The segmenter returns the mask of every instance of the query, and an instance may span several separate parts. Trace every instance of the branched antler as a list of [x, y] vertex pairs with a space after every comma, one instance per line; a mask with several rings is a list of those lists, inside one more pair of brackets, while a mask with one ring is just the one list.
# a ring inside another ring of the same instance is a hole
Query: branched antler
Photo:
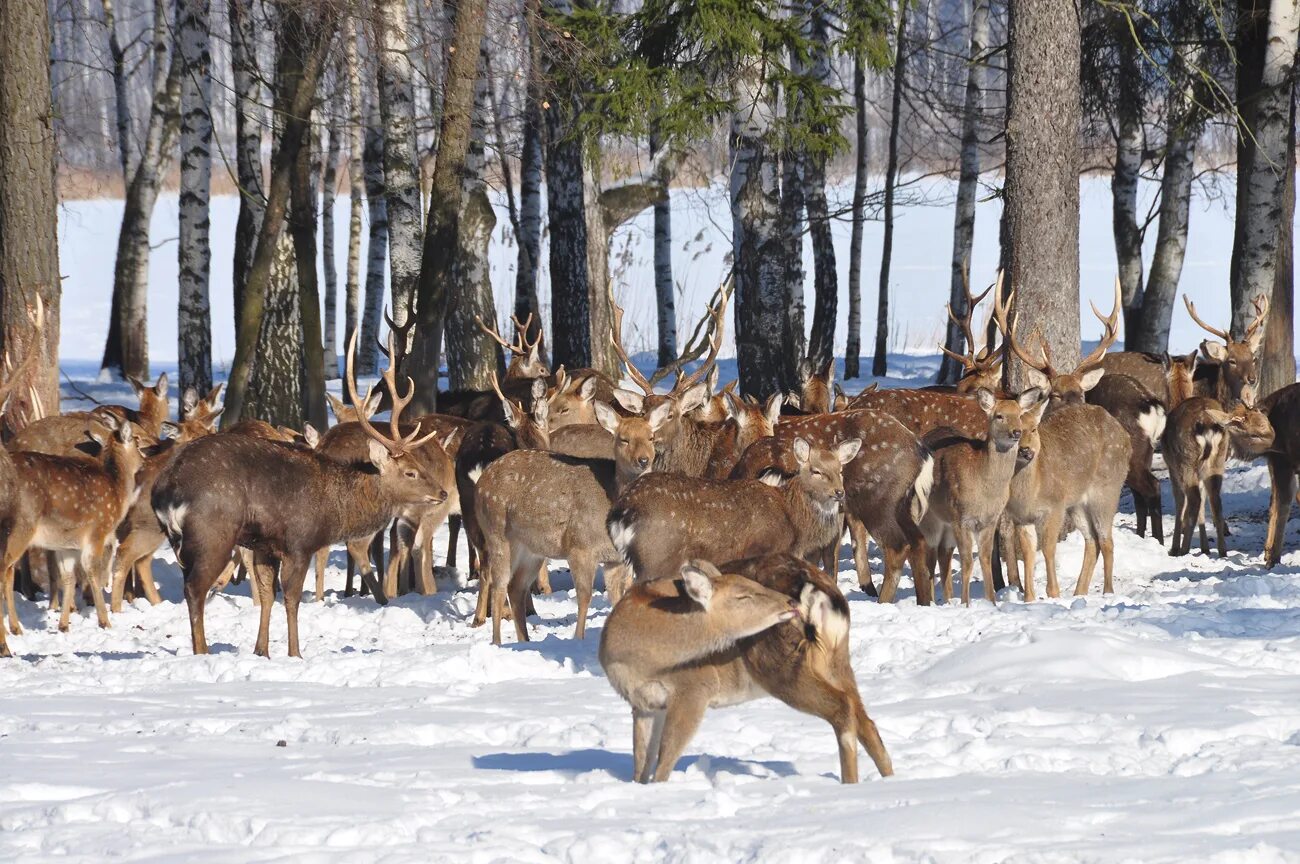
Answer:
[[[394, 364], [390, 364], [381, 377], [389, 392], [392, 404], [390, 415], [390, 436], [385, 436], [374, 427], [364, 411], [358, 411], [357, 420], [369, 436], [386, 447], [393, 456], [399, 456], [413, 451], [437, 435], [436, 429], [423, 437], [419, 437], [420, 427], [419, 422], [409, 435], [403, 436], [400, 432], [402, 411], [413, 400], [415, 389], [414, 382], [408, 376], [406, 394], [399, 393], [396, 378], [397, 372]], [[355, 375], [355, 352], [358, 335], [355, 329], [349, 340], [346, 359], [345, 382], [353, 405], [366, 406], [374, 394], [374, 384], [369, 385], [364, 400], [359, 396]], [[401, 333], [400, 329], [393, 328], [388, 335], [388, 357], [395, 356], [394, 332]]]

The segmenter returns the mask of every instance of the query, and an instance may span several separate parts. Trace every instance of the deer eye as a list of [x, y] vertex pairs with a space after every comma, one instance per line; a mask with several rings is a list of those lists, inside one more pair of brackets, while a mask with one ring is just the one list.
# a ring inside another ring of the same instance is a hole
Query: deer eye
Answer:
[[996, 420], [1000, 422], [1006, 420], [1005, 415], [1001, 414], [996, 414], [994, 418]]
[[618, 443], [625, 446], [629, 444], [629, 439], [625, 438], [619, 438]]
[[403, 472], [404, 477], [408, 479], [417, 479], [419, 475], [415, 470], [408, 469]]

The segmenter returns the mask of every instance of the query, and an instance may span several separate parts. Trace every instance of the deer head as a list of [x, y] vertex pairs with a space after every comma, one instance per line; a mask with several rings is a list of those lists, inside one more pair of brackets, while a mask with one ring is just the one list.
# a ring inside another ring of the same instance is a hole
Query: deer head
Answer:
[[495, 327], [489, 327], [480, 317], [476, 319], [482, 331], [505, 349], [509, 360], [505, 374], [506, 380], [547, 378], [550, 374], [549, 370], [540, 358], [541, 333], [539, 329], [534, 340], [528, 340], [527, 335], [534, 316], [530, 313], [527, 319], [522, 322], [514, 315], [511, 319], [516, 329], [516, 337], [514, 341], [506, 341]]
[[1255, 317], [1248, 326], [1243, 340], [1234, 340], [1228, 331], [1209, 326], [1198, 315], [1190, 298], [1184, 294], [1185, 306], [1196, 324], [1222, 341], [1204, 340], [1199, 348], [1206, 360], [1218, 365], [1217, 398], [1226, 405], [1239, 401], [1252, 407], [1257, 397], [1259, 376], [1257, 358], [1265, 333], [1264, 325], [1269, 306], [1269, 299], [1262, 295], [1254, 299]]
[[976, 400], [989, 419], [988, 440], [997, 450], [1004, 452], [1018, 446], [1027, 429], [1036, 427], [1050, 400], [1041, 388], [1031, 387], [1013, 398], [1000, 398], [991, 390], [983, 388], [976, 391]]
[[998, 275], [996, 283], [977, 296], [971, 292], [968, 268], [964, 267], [962, 273], [965, 307], [962, 315], [958, 316], [949, 303], [946, 307], [949, 318], [962, 331], [967, 349], [966, 354], [959, 354], [940, 344], [940, 351], [961, 365], [963, 372], [956, 386], [960, 392], [972, 392], [981, 387], [996, 389], [1000, 386], [1003, 355], [999, 347], [992, 344], [990, 337], [986, 336], [983, 345], [977, 348], [978, 343], [974, 335], [972, 323], [975, 308], [995, 289], [1000, 297], [1002, 282], [1002, 273]]

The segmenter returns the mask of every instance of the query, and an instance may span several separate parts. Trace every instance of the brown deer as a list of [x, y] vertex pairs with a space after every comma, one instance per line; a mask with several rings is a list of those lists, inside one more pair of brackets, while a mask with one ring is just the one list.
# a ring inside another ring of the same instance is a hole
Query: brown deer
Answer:
[[497, 328], [486, 324], [480, 317], [476, 319], [482, 331], [505, 349], [509, 360], [505, 374], [506, 380], [545, 379], [550, 375], [550, 371], [542, 361], [540, 355], [540, 347], [542, 335], [539, 328], [534, 339], [528, 340], [527, 333], [534, 319], [531, 313], [523, 323], [514, 315], [511, 319], [516, 329], [516, 338], [512, 341], [504, 340]]
[[842, 532], [841, 506], [844, 500], [843, 467], [858, 453], [863, 441], [857, 438], [839, 442], [832, 448], [814, 448], [806, 438], [796, 438], [791, 445], [798, 471], [792, 478], [774, 470], [762, 479], [707, 480], [666, 473], [650, 473], [631, 485], [608, 515], [608, 535], [637, 580], [671, 578], [684, 562], [707, 553], [725, 561], [783, 552], [803, 557], [819, 554]]
[[1125, 483], [1130, 489], [1134, 499], [1138, 535], [1145, 538], [1149, 519], [1153, 537], [1163, 545], [1163, 530], [1160, 482], [1152, 471], [1154, 448], [1159, 442], [1165, 428], [1167, 411], [1164, 402], [1136, 379], [1122, 373], [1108, 372], [1086, 395], [1087, 403], [1103, 408], [1122, 425], [1130, 439], [1131, 450]]
[[987, 431], [988, 418], [973, 396], [935, 390], [919, 389], [881, 389], [863, 393], [851, 400], [847, 410], [870, 410], [882, 412], [894, 417], [913, 433], [922, 436], [936, 429], [947, 428], [973, 438], [983, 437]]
[[[1027, 417], [1019, 443], [1019, 457], [1027, 463], [1014, 474], [1004, 512], [1003, 537], [1005, 544], [1015, 530], [1024, 571], [1023, 588], [1026, 602], [1035, 600], [1034, 571], [1037, 539], [1041, 544], [1046, 566], [1048, 596], [1059, 597], [1055, 552], [1063, 526], [1079, 527], [1085, 538], [1085, 552], [1074, 595], [1087, 595], [1099, 552], [1103, 563], [1104, 594], [1113, 593], [1113, 548], [1112, 529], [1122, 487], [1130, 462], [1131, 439], [1120, 422], [1096, 405], [1065, 405], [1040, 420], [1034, 413]], [[1009, 544], [1003, 553], [1012, 584], [1016, 584], [1017, 562], [1008, 552]]]
[[611, 579], [611, 569], [623, 562], [605, 530], [607, 513], [624, 488], [651, 468], [654, 450], [650, 422], [638, 417], [620, 417], [602, 404], [601, 415], [614, 431], [614, 459], [580, 459], [537, 450], [516, 450], [500, 456], [483, 470], [475, 490], [475, 522], [482, 535], [486, 578], [481, 580], [475, 626], [484, 623], [490, 602], [494, 644], [501, 644], [500, 629], [507, 599], [513, 612], [518, 641], [528, 641], [526, 614], [529, 592], [547, 559], [567, 559], [578, 598], [576, 638], [584, 639], [587, 613], [593, 592], [597, 564], [605, 566], [607, 588], [618, 594], [624, 579], [621, 573]]
[[1181, 556], [1189, 553], [1193, 526], [1199, 523], [1201, 554], [1209, 555], [1209, 551], [1203, 517], [1203, 502], [1208, 500], [1216, 530], [1218, 554], [1225, 558], [1227, 528], [1222, 511], [1221, 493], [1223, 476], [1229, 452], [1241, 459], [1252, 459], [1270, 450], [1276, 435], [1267, 415], [1238, 402], [1230, 411], [1225, 411], [1217, 400], [1206, 397], [1194, 397], [1183, 402], [1170, 414], [1163, 437], [1163, 454], [1169, 470], [1175, 505], [1175, 527], [1169, 555]]
[[1184, 295], [1185, 304], [1189, 314], [1196, 324], [1223, 342], [1206, 340], [1201, 343], [1201, 351], [1205, 360], [1197, 369], [1197, 395], [1215, 398], [1225, 409], [1232, 409], [1239, 401], [1252, 408], [1258, 395], [1259, 372], [1257, 358], [1264, 339], [1269, 300], [1267, 296], [1261, 295], [1254, 300], [1255, 317], [1247, 327], [1244, 337], [1240, 340], [1233, 339], [1229, 331], [1211, 327], [1200, 318], [1190, 297]]
[[364, 406], [360, 407], [349, 404], [327, 392], [326, 396], [337, 423], [356, 422], [359, 414], [364, 412], [368, 419], [378, 412], [383, 393], [377, 392], [370, 397], [370, 401]]
[[723, 397], [727, 406], [728, 415], [715, 438], [704, 476], [709, 479], [723, 479], [731, 476], [734, 469], [750, 446], [756, 442], [775, 433], [776, 425], [780, 419], [784, 400], [780, 394], [775, 394], [762, 406], [740, 398], [729, 392]]
[[861, 742], [882, 776], [892, 776], [892, 763], [859, 695], [848, 652], [849, 607], [833, 580], [815, 568], [787, 555], [724, 564], [721, 570], [700, 559], [685, 563], [676, 578], [639, 583], [613, 610], [602, 632], [599, 658], [612, 687], [633, 707], [634, 780], [642, 783], [666, 781], [709, 707], [748, 701], [766, 692], [798, 710], [827, 720], [835, 730], [843, 783], [858, 782], [858, 746]]
[[996, 390], [1001, 386], [1003, 352], [993, 344], [988, 327], [984, 328], [986, 335], [982, 345], [977, 341], [972, 324], [974, 312], [978, 305], [995, 289], [1000, 296], [1002, 289], [1003, 277], [1000, 272], [995, 283], [977, 296], [971, 291], [968, 268], [963, 266], [962, 277], [965, 303], [963, 315], [957, 316], [950, 303], [946, 305], [948, 317], [962, 332], [967, 350], [963, 355], [953, 352], [943, 345], [938, 346], [942, 352], [957, 363], [962, 371], [954, 390], [964, 393], [971, 393], [980, 388]]
[[986, 417], [985, 435], [979, 440], [959, 434], [931, 433], [924, 441], [935, 453], [934, 483], [921, 527], [930, 548], [937, 551], [939, 574], [947, 603], [952, 601], [951, 560], [954, 543], [959, 553], [962, 570], [962, 603], [969, 605], [975, 548], [978, 552], [983, 576], [985, 598], [996, 603], [992, 578], [993, 535], [1007, 502], [1021, 438], [1026, 427], [1039, 419], [1049, 403], [1046, 393], [1035, 386], [1012, 398], [999, 398], [989, 389], [976, 390], [976, 402]]
[[[60, 631], [67, 631], [75, 598], [76, 578], [72, 563], [78, 560], [91, 589], [100, 627], [110, 626], [103, 591], [109, 583], [109, 569], [115, 544], [115, 529], [132, 502], [135, 490], [135, 477], [143, 459], [136, 445], [131, 423], [120, 423], [109, 415], [103, 419], [114, 431], [108, 439], [94, 437], [100, 453], [97, 462], [85, 458], [23, 452], [12, 455], [18, 478], [17, 495], [20, 503], [4, 550], [4, 582], [6, 599], [12, 596], [11, 586], [17, 561], [28, 549], [37, 548], [59, 553]], [[11, 608], [10, 630], [16, 626]]]
[[[1164, 404], [1170, 408], [1172, 365], [1178, 359], [1168, 354], [1157, 354], [1134, 351], [1111, 351], [1102, 358], [1101, 365], [1107, 375], [1125, 375], [1136, 381]], [[1195, 357], [1195, 352], [1190, 356]]]
[[818, 414], [831, 412], [833, 408], [835, 383], [834, 378], [834, 358], [829, 359], [820, 368], [814, 368], [810, 358], [805, 358], [798, 364], [801, 383], [800, 392], [787, 394], [785, 401], [803, 414]]
[[[94, 440], [105, 440], [124, 421], [130, 421], [144, 440], [156, 441], [162, 435], [162, 424], [168, 420], [170, 409], [167, 396], [168, 377], [164, 372], [152, 387], [131, 378], [127, 378], [139, 399], [139, 409], [132, 409], [114, 405], [102, 405], [89, 412], [75, 412], [44, 417], [27, 425], [6, 445], [10, 452], [24, 451], [75, 457], [96, 457]], [[88, 433], [94, 433], [94, 439], [88, 438]]]
[[[156, 480], [152, 506], [167, 534], [182, 569], [195, 654], [208, 653], [204, 627], [204, 607], [207, 594], [239, 544], [254, 551], [255, 584], [262, 597], [256, 653], [267, 656], [274, 567], [279, 563], [288, 627], [289, 656], [300, 656], [297, 614], [308, 565], [316, 550], [347, 538], [371, 535], [410, 505], [433, 505], [446, 499], [448, 491], [435, 485], [415, 451], [437, 433], [401, 435], [400, 413], [414, 395], [412, 381], [404, 395], [397, 391], [393, 375], [386, 376], [392, 404], [389, 435], [384, 435], [365, 419], [357, 418], [373, 439], [367, 464], [343, 464], [316, 452], [243, 436], [215, 435], [189, 443]], [[348, 345], [346, 381], [354, 405], [367, 402], [358, 396], [353, 368], [357, 335], [354, 331]]]
[[1267, 453], [1271, 487], [1269, 522], [1265, 550], [1265, 563], [1268, 568], [1276, 567], [1282, 556], [1285, 543], [1285, 530], [1297, 489], [1297, 468], [1300, 464], [1300, 384], [1291, 384], [1276, 391], [1260, 401], [1259, 410], [1265, 414], [1276, 434], [1273, 445]]

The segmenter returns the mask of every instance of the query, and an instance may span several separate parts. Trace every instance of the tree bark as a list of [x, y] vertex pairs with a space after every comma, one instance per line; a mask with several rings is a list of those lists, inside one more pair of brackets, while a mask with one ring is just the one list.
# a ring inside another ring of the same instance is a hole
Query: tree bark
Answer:
[[408, 9], [406, 0], [378, 0], [375, 4], [377, 15], [376, 30], [378, 34], [379, 98], [384, 134], [384, 165], [387, 206], [390, 267], [390, 286], [393, 302], [392, 316], [396, 324], [403, 325], [413, 313], [421, 267], [421, 243], [423, 232], [421, 221], [419, 176], [414, 109], [413, 71], [408, 34]]
[[[49, 58], [50, 32], [46, 0], [6, 0], [0, 4], [0, 349], [17, 367], [34, 351], [42, 352], [24, 380], [6, 381], [12, 390], [4, 420], [12, 427], [20, 418], [33, 416], [32, 392], [36, 394], [47, 411], [56, 414], [59, 405], [58, 364], [61, 283], [58, 264], [55, 175], [56, 147]], [[39, 296], [45, 304], [45, 332], [37, 333], [28, 316]]]
[[[234, 87], [234, 99], [236, 171], [240, 201], [235, 233], [235, 246], [232, 272], [233, 280], [234, 309], [242, 309], [245, 288], [265, 210], [265, 197], [262, 158], [264, 123], [263, 105], [265, 89], [258, 65], [256, 28], [254, 18], [254, 0], [230, 0], [231, 58]], [[235, 315], [235, 334], [237, 340], [240, 332], [240, 315]]]
[[382, 125], [377, 115], [376, 105], [372, 99], [369, 123], [366, 128], [363, 156], [364, 178], [369, 215], [368, 253], [366, 279], [365, 308], [357, 351], [356, 370], [359, 375], [374, 375], [378, 370], [378, 352], [377, 343], [385, 300], [385, 282], [388, 245], [388, 223], [384, 168], [384, 141]]
[[[1010, 264], [1007, 290], [1013, 290], [1021, 324], [1042, 334], [1058, 367], [1072, 369], [1080, 357], [1079, 302], [1079, 145], [1081, 114], [1079, 80], [1080, 28], [1077, 5], [1071, 0], [1011, 0], [1009, 22], [1009, 63], [1006, 143], [1007, 149], [1006, 207]], [[1003, 367], [1013, 390], [1023, 386], [1023, 371], [1017, 358], [1009, 356]]]
[[322, 182], [321, 215], [322, 248], [324, 283], [323, 356], [325, 379], [330, 380], [338, 377], [337, 308], [338, 290], [337, 270], [335, 260], [335, 236], [334, 211], [338, 185], [338, 162], [340, 157], [342, 136], [336, 114], [330, 113], [327, 117], [327, 142]]
[[[806, 354], [815, 369], [833, 359], [838, 297], [837, 269], [826, 190], [826, 157], [822, 152], [805, 155], [805, 206], [811, 238], [814, 268], [814, 315]], [[811, 52], [811, 74], [818, 82], [828, 88], [835, 87], [830, 49], [831, 27], [825, 6], [810, 4]]]
[[[984, 55], [989, 42], [989, 0], [972, 0], [967, 79], [963, 109], [959, 179], [954, 220], [954, 234], [950, 278], [950, 307], [959, 319], [966, 315], [966, 288], [973, 248], [976, 213], [976, 200], [980, 171], [980, 153], [979, 126], [984, 104], [983, 94], [986, 84], [986, 67]], [[937, 379], [939, 384], [955, 384], [963, 372], [961, 365], [945, 354], [942, 359]], [[945, 348], [960, 355], [967, 350], [962, 329], [950, 319], [946, 327]]]
[[[1239, 339], [1254, 316], [1253, 302], [1259, 296], [1273, 294], [1279, 257], [1287, 162], [1287, 125], [1290, 115], [1291, 80], [1300, 29], [1300, 3], [1295, 0], [1272, 0], [1268, 3], [1267, 36], [1262, 47], [1262, 64], [1258, 87], [1239, 86], [1238, 101], [1253, 101], [1251, 116], [1243, 116], [1248, 122], [1243, 139], [1253, 138], [1253, 151], [1244, 161], [1239, 147], [1239, 185], [1231, 287], [1233, 309], [1232, 334]], [[1255, 21], [1243, 22], [1242, 39], [1251, 39], [1252, 25], [1263, 26], [1249, 11], [1245, 13]], [[1249, 75], [1244, 62], [1239, 75]]]
[[[654, 272], [657, 318], [657, 364], [661, 369], [677, 359], [677, 335], [675, 301], [675, 288], [672, 265], [672, 227], [670, 194], [665, 194], [664, 199], [654, 204]], [[655, 157], [663, 144], [656, 135], [652, 135], [650, 141], [651, 159]]]
[[181, 172], [178, 249], [179, 265], [178, 332], [179, 389], [183, 392], [190, 387], [203, 394], [212, 387], [209, 285], [210, 281], [209, 201], [211, 182], [211, 154], [212, 132], [211, 103], [210, 10], [208, 0], [179, 0], [177, 30], [182, 63], [181, 78], [181, 121], [180, 126]]
[[787, 243], [782, 227], [779, 166], [769, 142], [776, 119], [775, 99], [763, 80], [759, 62], [751, 60], [738, 72], [730, 132], [730, 181], [737, 358], [741, 393], [761, 399], [786, 390], [795, 383], [784, 379], [783, 372], [788, 346], [785, 342], [786, 294], [785, 288]]
[[[524, 62], [527, 78], [523, 115], [523, 135], [520, 162], [520, 191], [519, 240], [514, 305], [514, 315], [521, 322], [530, 321], [526, 336], [531, 341], [544, 332], [537, 288], [541, 230], [541, 199], [543, 164], [542, 67], [540, 55], [542, 38], [539, 28], [540, 16], [540, 0], [526, 0], [524, 18], [528, 28], [526, 56]], [[541, 349], [544, 358], [546, 352], [544, 344]]]
[[898, 142], [901, 117], [901, 97], [905, 82], [906, 64], [905, 34], [907, 19], [907, 0], [898, 0], [898, 14], [896, 32], [896, 45], [891, 102], [891, 115], [884, 192], [884, 230], [879, 278], [875, 347], [871, 374], [878, 377], [887, 374], [887, 361], [889, 318], [889, 281], [893, 247], [895, 190], [898, 167]]
[[1143, 235], [1138, 223], [1138, 202], [1139, 180], [1144, 144], [1142, 113], [1144, 109], [1141, 82], [1142, 68], [1138, 50], [1128, 30], [1127, 16], [1119, 16], [1120, 32], [1116, 34], [1119, 56], [1118, 103], [1116, 107], [1116, 150], [1112, 181], [1112, 223], [1125, 324], [1126, 348], [1134, 351], [1133, 338], [1140, 330], [1145, 301], [1144, 296], [1142, 247]]
[[1265, 327], [1265, 338], [1261, 353], [1260, 387], [1259, 396], [1263, 397], [1296, 381], [1296, 367], [1294, 347], [1294, 221], [1296, 190], [1296, 135], [1295, 131], [1296, 109], [1293, 83], [1288, 129], [1286, 177], [1283, 198], [1279, 245], [1278, 262], [1269, 313]]
[[293, 241], [289, 233], [280, 231], [275, 241], [276, 245], [270, 271], [264, 311], [260, 325], [256, 363], [248, 388], [248, 395], [242, 410], [242, 416], [296, 429], [303, 428], [304, 415], [303, 384], [303, 332], [298, 291], [298, 272]]
[[567, 95], [559, 95], [552, 99], [546, 113], [546, 148], [545, 171], [548, 211], [552, 330], [552, 362], [571, 369], [591, 367], [590, 313], [587, 222], [586, 218], [583, 145], [573, 134], [573, 123], [580, 109], [577, 100]]
[[[486, 18], [486, 0], [462, 0], [456, 8], [444, 81], [444, 94], [437, 159], [432, 178], [422, 258], [418, 277], [417, 325], [411, 362], [406, 372], [415, 382], [415, 398], [411, 410], [429, 412], [436, 409], [442, 339], [450, 292], [467, 290], [454, 281], [454, 269], [460, 244], [459, 233], [465, 171], [474, 114], [475, 88]], [[455, 321], [458, 327], [473, 327], [473, 333], [457, 333], [454, 338], [464, 345], [487, 344], [476, 322]]]
[[297, 152], [291, 183], [290, 229], [296, 269], [296, 299], [300, 307], [299, 318], [301, 330], [301, 393], [303, 401], [302, 416], [319, 430], [327, 428], [324, 363], [319, 285], [317, 279], [316, 204], [313, 151], [314, 135], [307, 134]]
[[[362, 97], [354, 20], [350, 17], [345, 21], [344, 44], [349, 116], [348, 127], [349, 229], [346, 282], [345, 323], [345, 344], [360, 325], [360, 246], [365, 188], [364, 181], [363, 156], [365, 129], [362, 123]], [[337, 360], [333, 369], [336, 378], [339, 373]]]
[[[288, 209], [294, 166], [308, 131], [311, 108], [320, 74], [337, 23], [335, 8], [327, 3], [310, 11], [289, 3], [281, 9], [280, 38], [289, 42], [277, 51], [275, 111], [283, 119], [284, 127], [272, 159], [272, 168], [264, 217], [242, 304], [237, 314], [242, 318], [228, 385], [222, 427], [227, 428], [240, 420], [255, 352], [258, 346], [272, 268]], [[310, 17], [304, 17], [303, 11], [313, 12]]]
[[[152, 215], [161, 186], [171, 161], [180, 122], [181, 59], [178, 51], [168, 52], [172, 34], [166, 20], [166, 2], [156, 2], [155, 9], [156, 20], [151, 51], [154, 67], [152, 75], [150, 113], [146, 127], [144, 143], [127, 185], [114, 269], [114, 283], [108, 334], [101, 364], [101, 376], [110, 378], [130, 375], [142, 380], [149, 376], [147, 328], [148, 272], [150, 252], [149, 232]], [[129, 152], [129, 141], [123, 141], [120, 145]]]
[[845, 365], [845, 379], [857, 378], [860, 372], [862, 255], [869, 162], [869, 135], [867, 111], [865, 73], [865, 55], [860, 51], [855, 53], [853, 60], [853, 88], [855, 111], [855, 174], [852, 204], [852, 221], [850, 249], [848, 299], [849, 303]]

